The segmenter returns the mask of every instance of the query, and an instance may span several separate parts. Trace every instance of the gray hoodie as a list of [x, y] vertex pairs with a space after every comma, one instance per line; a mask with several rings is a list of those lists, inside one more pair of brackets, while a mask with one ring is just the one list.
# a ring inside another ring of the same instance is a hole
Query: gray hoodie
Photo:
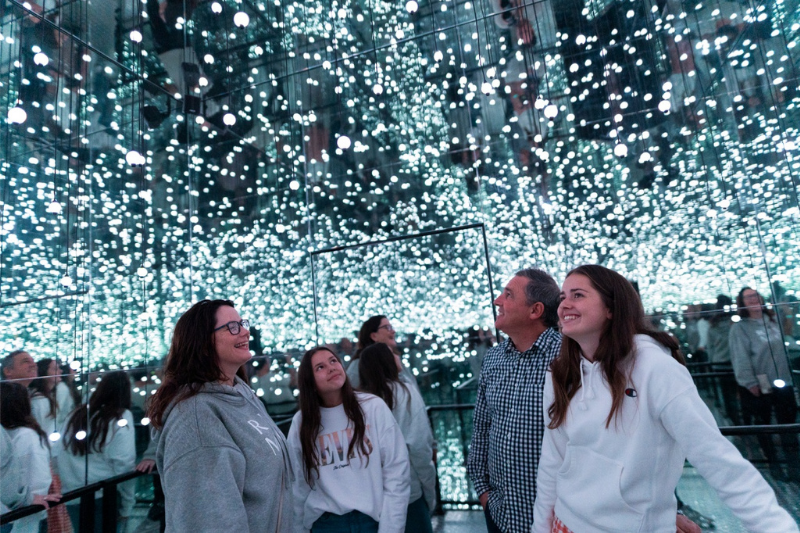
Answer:
[[212, 383], [205, 384], [197, 395], [169, 407], [164, 415], [164, 427], [152, 436], [156, 443], [156, 461], [166, 499], [166, 532], [271, 532], [289, 533], [292, 529], [292, 470], [285, 439], [251, 389], [237, 377], [234, 386]]
[[737, 383], [744, 388], [749, 388], [759, 385], [758, 375], [763, 374], [771, 384], [778, 377], [791, 386], [792, 378], [780, 329], [777, 323], [764, 316], [764, 319], [743, 318], [731, 326], [729, 337], [730, 353]]

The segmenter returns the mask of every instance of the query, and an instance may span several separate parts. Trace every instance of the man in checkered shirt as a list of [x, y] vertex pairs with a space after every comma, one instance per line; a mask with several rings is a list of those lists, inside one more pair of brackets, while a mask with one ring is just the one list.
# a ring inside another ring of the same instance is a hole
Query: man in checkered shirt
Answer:
[[[467, 465], [467, 470], [484, 510], [489, 533], [529, 533], [533, 522], [533, 511], [536, 494], [536, 477], [544, 429], [542, 397], [546, 372], [551, 362], [560, 352], [561, 334], [555, 329], [558, 324], [557, 310], [560, 300], [560, 289], [552, 277], [543, 271], [531, 268], [517, 272], [494, 303], [497, 308], [496, 328], [508, 335], [508, 339], [488, 351], [483, 361], [473, 420], [473, 433]], [[676, 520], [677, 533], [702, 533], [698, 525], [679, 513]]]
[[489, 533], [528, 533], [533, 523], [533, 513], [536, 490], [535, 480], [544, 429], [542, 395], [546, 372], [552, 360], [559, 354], [562, 336], [556, 331], [560, 289], [551, 276], [537, 268], [518, 271], [494, 303], [497, 308], [496, 327], [509, 338], [488, 351], [483, 361], [474, 414], [473, 433], [467, 465], [467, 470], [484, 509]]

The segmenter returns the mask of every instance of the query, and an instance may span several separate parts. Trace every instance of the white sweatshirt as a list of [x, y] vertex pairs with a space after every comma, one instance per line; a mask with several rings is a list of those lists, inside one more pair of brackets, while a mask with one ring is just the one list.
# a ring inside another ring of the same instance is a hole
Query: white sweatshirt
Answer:
[[[778, 504], [774, 493], [758, 472], [719, 431], [712, 415], [699, 396], [689, 372], [672, 357], [666, 349], [647, 336], [637, 335], [635, 339], [636, 351], [624, 401], [616, 419], [606, 429], [605, 421], [610, 410], [612, 398], [600, 366], [585, 359], [581, 360], [582, 386], [571, 401], [565, 423], [555, 430], [546, 429], [538, 472], [533, 533], [550, 533], [554, 514], [572, 531], [608, 531], [674, 533], [677, 506], [674, 492], [687, 458], [751, 532], [799, 532], [796, 523]], [[548, 372], [544, 389], [545, 423], [551, 422], [546, 410], [554, 398], [552, 374]]]
[[313, 490], [306, 482], [299, 433], [302, 415], [299, 411], [295, 416], [287, 437], [295, 476], [294, 490], [295, 528], [296, 533], [308, 532], [316, 520], [326, 511], [341, 516], [356, 509], [379, 522], [379, 533], [404, 533], [409, 494], [409, 464], [406, 446], [399, 428], [391, 412], [382, 400], [370, 394], [356, 393], [365, 416], [367, 445], [371, 451], [368, 462], [357, 453], [355, 458], [349, 460], [346, 456], [353, 425], [346, 416], [343, 406], [321, 409], [321, 429], [316, 442], [320, 457], [319, 476], [315, 478]]
[[75, 407], [75, 405], [69, 385], [63, 381], [59, 381], [56, 386], [56, 402], [57, 404], [56, 427], [62, 428], [69, 415]]
[[436, 502], [435, 486], [436, 478], [436, 470], [433, 461], [433, 436], [430, 426], [424, 402], [420, 394], [412, 387], [404, 388], [392, 383], [394, 405], [392, 412], [399, 426], [407, 446], [410, 466], [410, 495], [409, 502], [413, 503], [424, 496], [430, 510], [434, 509]]
[[[63, 447], [64, 439], [58, 440], [58, 445], [61, 449], [58, 458], [58, 469], [61, 479], [63, 492], [71, 491], [89, 484], [132, 471], [136, 465], [135, 434], [133, 416], [129, 410], [125, 410], [120, 420], [110, 422], [107, 435], [100, 454], [92, 450], [88, 455], [76, 455], [68, 448]], [[134, 503], [135, 479], [118, 485], [118, 492], [120, 496], [120, 516], [128, 517]], [[102, 491], [97, 491], [96, 498], [102, 497]], [[88, 458], [88, 478], [86, 474], [87, 456]], [[61, 432], [64, 436], [66, 422]], [[80, 502], [76, 501], [67, 504], [76, 504]], [[120, 424], [123, 420], [125, 425]]]
[[[27, 486], [30, 495], [47, 495], [53, 478], [50, 468], [50, 450], [42, 441], [37, 433], [33, 429], [23, 427], [7, 431], [11, 440], [14, 457], [21, 478]], [[46, 519], [46, 512], [42, 511], [33, 515], [15, 521], [13, 528], [14, 533], [38, 533], [40, 521]]]

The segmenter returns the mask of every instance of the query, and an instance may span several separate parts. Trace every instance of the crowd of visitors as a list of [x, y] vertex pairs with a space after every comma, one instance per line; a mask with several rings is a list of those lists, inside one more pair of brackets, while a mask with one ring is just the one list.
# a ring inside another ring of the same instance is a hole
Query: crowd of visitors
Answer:
[[[597, 265], [585, 265], [571, 271], [560, 288], [549, 274], [537, 269], [519, 270], [496, 300], [496, 327], [508, 338], [486, 351], [481, 367], [467, 470], [484, 510], [489, 532], [654, 531], [698, 532], [700, 527], [679, 513], [675, 490], [687, 458], [750, 531], [800, 531], [762, 476], [721, 433], [687, 370], [679, 341], [647, 320], [636, 288], [618, 273]], [[256, 377], [249, 381], [245, 368], [252, 361], [250, 325], [228, 300], [201, 300], [184, 313], [176, 324], [161, 381], [146, 408], [152, 428], [152, 445], [139, 470], [157, 469], [165, 499], [164, 530], [217, 530], [298, 532], [432, 532], [431, 514], [437, 503], [433, 437], [417, 382], [399, 356], [395, 330], [387, 316], [371, 316], [360, 328], [358, 344], [346, 371], [335, 346], [318, 346], [306, 351], [288, 382], [274, 385], [300, 401], [286, 439], [250, 383], [273, 383], [269, 363], [253, 369]], [[70, 374], [49, 358], [36, 363], [28, 352], [16, 351], [3, 358], [0, 411], [2, 427], [3, 511], [33, 503], [47, 508], [65, 492], [136, 468], [136, 451], [130, 381], [126, 372], [105, 372], [82, 403], [68, 382]], [[705, 355], [709, 364], [731, 365], [738, 389], [726, 392], [726, 413], [739, 413], [732, 391], [740, 397], [741, 420], [763, 424], [795, 422], [797, 406], [779, 320], [757, 291], [745, 286], [734, 302], [720, 295], [715, 309], [698, 311], [704, 323], [689, 350]], [[13, 531], [78, 531], [80, 510], [74, 503], [65, 505], [71, 521], [61, 528], [43, 511], [12, 523]], [[119, 485], [118, 531], [125, 531], [134, 501], [132, 484]], [[790, 463], [797, 460], [797, 435], [783, 435], [782, 444]], [[775, 446], [769, 436], [759, 439], [766, 458], [777, 465]]]

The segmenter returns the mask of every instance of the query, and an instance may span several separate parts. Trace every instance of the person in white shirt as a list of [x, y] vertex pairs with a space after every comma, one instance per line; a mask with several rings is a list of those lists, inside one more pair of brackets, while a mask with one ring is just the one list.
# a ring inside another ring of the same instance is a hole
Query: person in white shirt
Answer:
[[405, 441], [391, 411], [382, 400], [372, 395], [353, 391], [338, 357], [326, 347], [315, 347], [304, 354], [298, 371], [300, 410], [293, 419], [288, 440], [294, 473], [295, 533], [350, 532], [354, 527], [365, 533], [400, 533], [404, 531], [409, 497], [409, 464]]
[[58, 365], [55, 359], [49, 358], [39, 360], [36, 364], [38, 376], [29, 386], [32, 410], [33, 415], [41, 427], [49, 436], [58, 431], [57, 421], [58, 407], [56, 399], [55, 390], [56, 384], [58, 380]]
[[750, 532], [798, 532], [797, 524], [778, 504], [774, 493], [758, 472], [719, 431], [711, 413], [701, 399], [679, 352], [677, 341], [667, 333], [653, 330], [646, 322], [641, 301], [632, 285], [618, 273], [597, 265], [585, 265], [572, 270], [564, 280], [558, 314], [564, 339], [560, 355], [554, 360], [546, 377], [544, 399], [546, 428], [537, 477], [537, 497], [534, 508], [533, 533], [600, 531], [674, 533], [676, 502], [674, 493], [687, 458]]
[[[0, 423], [7, 432], [10, 439], [14, 464], [10, 467], [16, 470], [24, 488], [23, 492], [36, 497], [32, 503], [41, 504], [50, 487], [52, 480], [50, 465], [50, 447], [45, 433], [39, 426], [32, 414], [30, 401], [27, 388], [15, 383], [1, 382], [0, 387]], [[46, 519], [46, 511], [41, 512], [13, 521], [13, 533], [38, 533], [41, 522]], [[2, 483], [11, 482], [7, 478], [3, 478]]]
[[399, 372], [401, 365], [399, 358], [386, 344], [376, 343], [362, 350], [359, 369], [361, 386], [360, 390], [377, 396], [384, 400], [397, 421], [407, 446], [410, 465], [410, 499], [406, 519], [406, 533], [432, 533], [430, 510], [434, 508], [436, 503], [435, 483], [436, 479], [436, 471], [433, 459], [433, 436], [423, 400], [419, 392], [413, 387], [409, 387], [400, 379]]
[[[109, 478], [132, 471], [136, 465], [135, 435], [133, 415], [130, 410], [131, 400], [130, 382], [125, 372], [115, 371], [102, 375], [89, 401], [88, 408], [85, 404], [76, 409], [67, 420], [61, 432], [63, 436], [61, 443], [63, 447], [58, 456], [58, 469], [64, 491], [70, 491]], [[119, 500], [118, 515], [118, 529], [124, 531], [134, 503], [135, 479], [118, 485]], [[76, 532], [79, 528], [79, 501], [66, 503], [71, 520]], [[95, 531], [100, 532], [102, 527], [102, 504], [96, 501]], [[102, 497], [102, 491], [97, 491], [96, 498]]]

